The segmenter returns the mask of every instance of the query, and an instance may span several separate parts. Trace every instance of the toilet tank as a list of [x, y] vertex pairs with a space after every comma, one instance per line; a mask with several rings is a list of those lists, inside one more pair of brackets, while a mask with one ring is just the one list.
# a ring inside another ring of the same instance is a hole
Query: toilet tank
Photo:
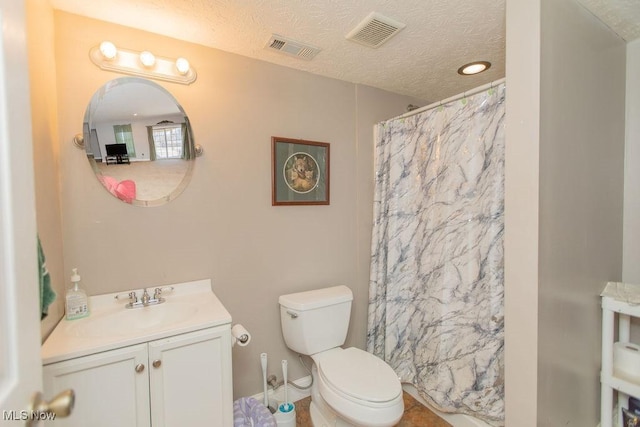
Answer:
[[353, 295], [351, 290], [345, 286], [336, 286], [332, 287], [279, 296], [282, 332], [287, 346], [298, 353], [306, 355], [312, 355], [344, 344], [348, 330]]

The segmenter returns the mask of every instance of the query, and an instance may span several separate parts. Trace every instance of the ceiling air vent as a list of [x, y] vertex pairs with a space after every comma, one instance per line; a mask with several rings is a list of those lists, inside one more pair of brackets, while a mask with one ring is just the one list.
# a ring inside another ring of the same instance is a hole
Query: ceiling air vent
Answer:
[[275, 50], [288, 55], [307, 60], [312, 60], [321, 49], [317, 48], [313, 46], [296, 41], [274, 34], [267, 43], [266, 48], [268, 49]]
[[346, 36], [346, 38], [357, 43], [370, 47], [375, 48], [379, 47], [403, 29], [406, 25], [376, 12], [372, 12], [355, 28]]

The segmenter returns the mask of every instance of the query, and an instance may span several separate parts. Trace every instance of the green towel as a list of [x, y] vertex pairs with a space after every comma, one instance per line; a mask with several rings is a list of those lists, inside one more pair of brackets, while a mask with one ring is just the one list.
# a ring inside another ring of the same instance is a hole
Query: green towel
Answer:
[[40, 240], [38, 235], [37, 241], [38, 257], [38, 266], [39, 288], [40, 298], [41, 320], [47, 316], [49, 305], [56, 299], [56, 295], [51, 286], [51, 282], [49, 273], [46, 267], [45, 257]]

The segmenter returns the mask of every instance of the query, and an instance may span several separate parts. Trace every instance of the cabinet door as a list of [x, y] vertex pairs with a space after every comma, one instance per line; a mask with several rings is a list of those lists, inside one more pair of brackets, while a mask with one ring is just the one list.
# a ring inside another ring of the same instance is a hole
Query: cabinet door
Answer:
[[[149, 389], [147, 359], [147, 344], [133, 346], [91, 355], [44, 366], [44, 384], [45, 396], [53, 396], [57, 391], [69, 388], [74, 389], [76, 396], [75, 408], [69, 418], [61, 418], [47, 424], [54, 426], [85, 427], [150, 427], [149, 404]], [[141, 372], [136, 372], [136, 366], [145, 366]]]
[[150, 384], [151, 392], [151, 414], [153, 427], [175, 427], [190, 426], [229, 427], [233, 425], [232, 379], [231, 360], [231, 345], [230, 326], [207, 329], [159, 340], [149, 343]]

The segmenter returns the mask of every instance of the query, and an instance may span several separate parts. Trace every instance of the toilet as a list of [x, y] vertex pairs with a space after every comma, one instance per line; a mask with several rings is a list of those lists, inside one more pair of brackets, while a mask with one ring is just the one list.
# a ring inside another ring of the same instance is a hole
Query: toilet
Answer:
[[353, 347], [343, 349], [349, 324], [353, 294], [347, 286], [336, 286], [279, 296], [282, 331], [287, 346], [295, 352], [310, 356], [313, 361], [312, 373], [313, 383], [311, 394], [310, 414], [314, 427], [346, 427], [350, 426], [387, 427], [395, 425], [402, 416], [404, 408], [401, 384], [393, 369], [381, 359], [363, 350]]

